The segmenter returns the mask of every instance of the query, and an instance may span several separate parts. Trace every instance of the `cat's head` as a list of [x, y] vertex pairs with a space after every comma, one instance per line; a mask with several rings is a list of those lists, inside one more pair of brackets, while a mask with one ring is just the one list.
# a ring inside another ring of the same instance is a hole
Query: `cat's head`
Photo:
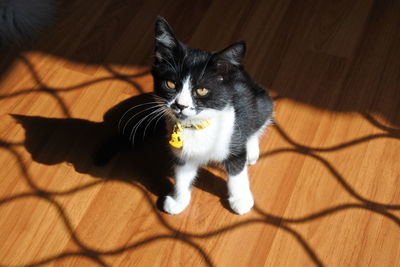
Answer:
[[154, 89], [155, 93], [163, 102], [174, 118], [181, 121], [191, 121], [209, 119], [217, 115], [217, 113], [225, 108], [232, 103], [234, 85], [242, 76], [243, 70], [241, 64], [245, 51], [245, 42], [237, 42], [218, 52], [212, 53], [202, 50], [191, 48], [177, 40], [171, 28], [164, 18], [159, 17], [156, 22], [155, 39], [155, 58], [152, 71], [154, 79]]

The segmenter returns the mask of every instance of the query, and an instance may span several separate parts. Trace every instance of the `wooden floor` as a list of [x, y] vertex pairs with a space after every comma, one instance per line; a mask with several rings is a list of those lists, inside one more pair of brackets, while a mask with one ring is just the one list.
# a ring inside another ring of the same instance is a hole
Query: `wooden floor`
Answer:
[[[0, 59], [0, 266], [66, 265], [71, 266], [400, 266], [400, 1], [380, 0], [327, 1], [307, 0], [231, 1], [226, 0], [170, 1], [101, 0], [95, 1], [73, 0], [62, 3], [57, 23], [32, 44], [20, 49], [2, 49]], [[239, 39], [247, 40], [248, 50], [245, 65], [252, 76], [276, 98], [276, 122], [262, 139], [260, 161], [250, 168], [251, 185], [256, 201], [254, 209], [245, 216], [234, 215], [226, 206], [225, 172], [209, 166], [201, 172], [194, 188], [191, 205], [180, 215], [170, 217], [158, 208], [171, 183], [168, 179], [170, 163], [158, 138], [150, 139], [137, 149], [118, 153], [105, 167], [94, 164], [94, 159], [115, 125], [115, 114], [139, 100], [138, 95], [152, 90], [152, 79], [148, 71], [152, 61], [154, 21], [157, 15], [165, 15], [181, 40], [192, 46], [216, 51]]]

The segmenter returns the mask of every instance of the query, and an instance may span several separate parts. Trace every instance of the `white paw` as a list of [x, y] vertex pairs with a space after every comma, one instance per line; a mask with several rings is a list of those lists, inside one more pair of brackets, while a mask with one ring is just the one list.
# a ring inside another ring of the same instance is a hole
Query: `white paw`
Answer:
[[257, 163], [258, 157], [256, 158], [249, 158], [247, 161], [248, 164], [251, 165], [255, 165]]
[[173, 198], [174, 197], [168, 196], [165, 199], [163, 206], [165, 212], [169, 213], [170, 214], [178, 214], [182, 212], [186, 207], [188, 205], [189, 201], [178, 201]]
[[254, 200], [251, 194], [247, 196], [237, 197], [231, 197], [228, 199], [231, 209], [236, 213], [240, 215], [246, 213], [250, 211], [254, 204]]
[[251, 165], [255, 165], [259, 158], [259, 150], [258, 146], [254, 147], [250, 148], [252, 149], [248, 149], [247, 163]]
[[252, 137], [247, 143], [247, 164], [253, 165], [256, 164], [257, 161], [260, 156], [260, 149], [258, 143], [258, 137]]

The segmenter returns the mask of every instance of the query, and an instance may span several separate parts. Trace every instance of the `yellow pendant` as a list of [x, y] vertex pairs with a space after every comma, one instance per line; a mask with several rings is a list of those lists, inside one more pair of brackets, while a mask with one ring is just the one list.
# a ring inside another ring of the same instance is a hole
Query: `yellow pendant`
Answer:
[[182, 133], [183, 129], [180, 123], [178, 122], [177, 122], [174, 127], [174, 129], [171, 135], [171, 137], [169, 143], [171, 146], [179, 149], [183, 147]]

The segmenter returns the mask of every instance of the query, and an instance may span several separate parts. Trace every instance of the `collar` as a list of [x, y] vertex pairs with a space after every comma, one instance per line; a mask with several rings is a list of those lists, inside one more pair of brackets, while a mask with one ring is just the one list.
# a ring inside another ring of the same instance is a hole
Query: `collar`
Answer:
[[211, 121], [209, 120], [204, 120], [197, 123], [193, 123], [183, 124], [179, 122], [176, 122], [175, 126], [177, 126], [183, 128], [189, 128], [193, 129], [200, 130], [204, 129], [211, 125]]
[[176, 122], [172, 133], [169, 142], [170, 145], [175, 148], [182, 148], [183, 146], [183, 138], [182, 133], [184, 129], [189, 129], [202, 130], [210, 126], [212, 121], [208, 120], [203, 120], [198, 123], [194, 124], [195, 123], [185, 124], [181, 124], [180, 122]]

